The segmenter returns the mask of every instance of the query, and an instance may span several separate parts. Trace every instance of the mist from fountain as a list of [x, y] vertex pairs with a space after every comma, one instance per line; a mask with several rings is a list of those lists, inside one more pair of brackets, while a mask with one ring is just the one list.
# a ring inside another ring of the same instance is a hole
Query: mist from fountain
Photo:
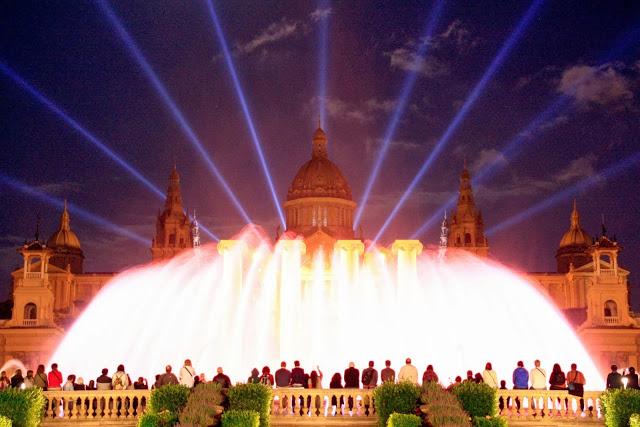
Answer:
[[319, 365], [327, 388], [331, 374], [343, 371], [351, 360], [362, 369], [372, 359], [379, 370], [388, 358], [398, 370], [408, 356], [421, 373], [431, 363], [445, 385], [469, 369], [480, 373], [489, 360], [500, 377], [511, 387], [511, 373], [520, 359], [530, 368], [538, 358], [549, 373], [553, 363], [560, 363], [565, 372], [574, 361], [587, 378], [586, 389], [603, 389], [603, 378], [580, 341], [555, 306], [521, 275], [496, 263], [460, 251], [440, 260], [436, 252], [421, 252], [414, 243], [398, 244], [392, 252], [382, 248], [367, 252], [362, 262], [357, 241], [338, 248], [329, 257], [318, 251], [312, 261], [304, 263], [304, 242], [282, 239], [273, 247], [264, 233], [250, 226], [235, 240], [187, 251], [167, 262], [142, 266], [117, 275], [94, 299], [65, 336], [49, 362], [58, 362], [61, 371], [87, 377], [98, 376], [102, 368], [124, 364], [132, 379], [143, 376], [151, 380], [170, 363], [176, 373], [185, 358], [191, 359], [196, 370], [210, 378], [221, 365], [234, 382], [246, 380], [252, 368], [267, 365], [275, 371], [283, 359], [291, 369], [294, 360], [300, 360], [307, 372]]

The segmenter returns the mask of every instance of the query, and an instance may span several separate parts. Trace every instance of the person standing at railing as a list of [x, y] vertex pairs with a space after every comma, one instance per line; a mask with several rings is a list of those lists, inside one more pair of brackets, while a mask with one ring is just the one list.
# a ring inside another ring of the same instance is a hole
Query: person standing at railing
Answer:
[[183, 366], [180, 370], [179, 375], [179, 380], [180, 384], [187, 386], [185, 387], [193, 388], [194, 384], [195, 374], [195, 370], [192, 366], [191, 360], [187, 358], [184, 362]]
[[103, 368], [99, 377], [97, 377], [96, 382], [96, 389], [99, 390], [111, 390], [112, 385], [112, 378], [107, 375], [108, 374], [108, 370], [107, 368]]
[[[524, 367], [523, 361], [518, 361], [517, 366], [512, 375], [512, 379], [514, 387], [512, 388], [519, 390], [524, 390], [528, 389], [529, 381], [529, 373]], [[518, 413], [520, 409], [520, 399], [516, 397], [515, 401]]]
[[288, 387], [291, 383], [291, 372], [286, 367], [286, 362], [282, 360], [281, 364], [281, 368], [275, 372], [275, 379], [276, 387]]
[[159, 380], [156, 381], [156, 388], [159, 388], [166, 385], [175, 385], [179, 383], [177, 377], [172, 373], [172, 369], [171, 365], [167, 365], [165, 368], [165, 373], [160, 376]]
[[69, 375], [66, 382], [62, 388], [63, 391], [74, 391], [75, 389], [75, 375]]
[[381, 380], [383, 383], [386, 382], [395, 382], [395, 372], [391, 367], [391, 361], [386, 359], [385, 363], [385, 367], [381, 372]]
[[498, 376], [495, 370], [492, 369], [492, 364], [488, 361], [485, 366], [485, 370], [483, 371], [482, 376], [483, 382], [495, 389], [497, 389], [499, 386]]
[[[329, 389], [343, 389], [341, 373], [336, 372], [332, 377], [330, 382]], [[338, 407], [338, 401], [336, 396], [332, 396], [331, 403], [334, 408], [334, 415], [336, 412], [341, 414], [341, 410], [344, 403], [344, 399], [341, 395]]]
[[559, 364], [555, 363], [552, 370], [549, 380], [550, 390], [566, 390], [566, 377]]
[[130, 384], [129, 378], [125, 371], [124, 365], [118, 365], [116, 373], [112, 376], [112, 388], [115, 390], [126, 390]]
[[221, 385], [223, 389], [227, 389], [231, 387], [231, 381], [229, 377], [225, 374], [224, 374], [222, 366], [217, 368], [217, 373], [214, 377], [212, 381], [217, 382]]
[[317, 367], [317, 371], [313, 370], [310, 375], [308, 384], [308, 388], [313, 389], [323, 389], [322, 384], [323, 374], [318, 365]]
[[[350, 362], [348, 368], [344, 371], [344, 375], [345, 389], [359, 389], [360, 381], [360, 372], [355, 366], [354, 362]], [[348, 401], [349, 410], [353, 412], [354, 401], [353, 397], [349, 396]]]
[[615, 365], [611, 365], [611, 372], [608, 374], [606, 384], [606, 389], [623, 389], [624, 387], [622, 380], [622, 375], [617, 371], [618, 369], [617, 365], [613, 364]]
[[24, 380], [21, 369], [16, 369], [16, 370], [10, 381], [12, 389], [13, 388], [17, 388], [19, 389], [22, 384], [23, 384]]
[[363, 370], [362, 375], [362, 384], [364, 389], [372, 389], [377, 386], [378, 378], [378, 373], [374, 366], [374, 361], [369, 361], [368, 367]]
[[[540, 367], [541, 365], [540, 360], [536, 359], [534, 362], [534, 368], [530, 372], [529, 376], [531, 383], [530, 390], [546, 390], [547, 382], [547, 377], [545, 369]], [[532, 408], [535, 412], [536, 406], [539, 402], [535, 401], [539, 399], [532, 399]]]
[[571, 370], [568, 372], [566, 377], [568, 385], [569, 394], [575, 396], [580, 397], [580, 408], [582, 413], [584, 410], [584, 386], [586, 383], [583, 373], [577, 370], [577, 366], [574, 362], [571, 366]]
[[639, 383], [638, 376], [634, 367], [629, 367], [629, 371], [625, 376], [626, 379], [627, 377], [627, 383], [626, 388], [629, 389], [640, 389]]
[[24, 387], [25, 389], [29, 389], [34, 387], [34, 380], [33, 371], [28, 369], [26, 377], [24, 379]]
[[422, 377], [423, 385], [429, 382], [436, 382], [436, 384], [439, 380], [438, 375], [436, 374], [432, 365], [428, 365]]
[[259, 379], [260, 383], [269, 387], [273, 387], [274, 383], [274, 378], [272, 374], [270, 373], [270, 369], [267, 365], [262, 368], [262, 374]]
[[45, 372], [45, 368], [44, 365], [40, 364], [41, 365], [38, 365], [34, 379], [34, 385], [37, 387], [41, 388], [43, 391], [47, 391], [48, 385], [47, 376]]
[[418, 383], [418, 372], [416, 367], [411, 364], [412, 361], [410, 357], [405, 360], [405, 364], [400, 370], [398, 376], [398, 381], [401, 382], [405, 381], [410, 382], [417, 385]]
[[58, 366], [56, 362], [51, 365], [51, 370], [48, 375], [48, 390], [61, 390], [62, 385], [63, 381], [63, 377], [62, 373], [58, 370]]

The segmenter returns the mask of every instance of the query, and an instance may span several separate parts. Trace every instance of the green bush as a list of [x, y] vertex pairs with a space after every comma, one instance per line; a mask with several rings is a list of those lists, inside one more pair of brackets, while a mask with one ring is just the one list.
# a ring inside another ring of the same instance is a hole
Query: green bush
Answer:
[[640, 427], [640, 414], [636, 413], [637, 414], [633, 414], [630, 419], [630, 427]]
[[463, 409], [461, 404], [455, 396], [448, 392], [437, 383], [431, 382], [424, 385], [422, 389], [421, 400], [424, 404], [421, 408], [426, 414], [428, 423], [433, 427], [446, 426], [454, 426], [467, 427], [470, 425], [469, 416]]
[[505, 418], [497, 416], [492, 417], [473, 417], [473, 423], [474, 427], [507, 427], [508, 424]]
[[0, 427], [12, 427], [12, 423], [11, 419], [10, 419], [5, 416], [0, 415]]
[[191, 390], [187, 387], [182, 385], [167, 385], [151, 391], [148, 411], [151, 413], [159, 413], [166, 410], [177, 416], [186, 404]]
[[490, 386], [484, 383], [478, 383], [467, 381], [454, 387], [452, 391], [457, 397], [466, 412], [470, 415], [472, 419], [476, 417], [492, 417], [496, 415], [497, 405], [497, 399], [496, 390]]
[[407, 414], [393, 413], [388, 417], [387, 427], [420, 427], [422, 424], [422, 420], [418, 416], [411, 414]]
[[602, 407], [605, 419], [605, 425], [608, 427], [626, 427], [630, 425], [630, 419], [633, 414], [640, 413], [640, 390], [630, 389], [620, 390], [622, 389], [613, 389], [605, 392], [601, 398]]
[[260, 417], [257, 411], [251, 410], [229, 410], [222, 415], [222, 427], [259, 427], [260, 423]]
[[269, 427], [270, 423], [270, 411], [273, 394], [272, 388], [262, 384], [241, 384], [230, 388], [228, 392], [229, 406], [230, 410], [252, 410], [258, 412], [260, 419], [260, 427]]
[[137, 427], [169, 427], [174, 425], [177, 423], [177, 419], [176, 415], [167, 410], [158, 413], [154, 412], [145, 412], [138, 420]]
[[27, 389], [23, 390], [12, 388], [0, 390], [0, 415], [10, 419], [14, 427], [31, 427], [39, 425], [42, 418], [45, 402], [44, 396], [42, 390], [38, 388]]
[[220, 384], [216, 382], [199, 384], [189, 396], [186, 404], [179, 416], [180, 423], [184, 425], [195, 425], [203, 427], [217, 425], [216, 414], [216, 407], [221, 406], [224, 399], [222, 392], [222, 388]]
[[420, 394], [420, 389], [417, 385], [407, 382], [396, 383], [386, 382], [375, 388], [373, 393], [375, 406], [376, 411], [378, 415], [378, 423], [380, 427], [386, 427], [388, 419], [393, 412], [404, 414], [411, 414], [415, 412]]

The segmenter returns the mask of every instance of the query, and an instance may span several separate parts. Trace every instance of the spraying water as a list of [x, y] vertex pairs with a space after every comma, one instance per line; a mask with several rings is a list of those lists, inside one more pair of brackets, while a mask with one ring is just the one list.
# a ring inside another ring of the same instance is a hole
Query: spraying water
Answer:
[[164, 264], [153, 264], [129, 270], [114, 278], [96, 297], [72, 327], [52, 357], [64, 372], [96, 377], [104, 366], [112, 370], [121, 362], [133, 376], [152, 377], [170, 363], [176, 371], [188, 357], [196, 369], [211, 378], [217, 366], [222, 366], [234, 381], [245, 381], [253, 367], [271, 366], [273, 372], [283, 359], [291, 366], [296, 359], [309, 371], [319, 365], [325, 376], [325, 388], [332, 373], [343, 371], [351, 360], [361, 369], [372, 359], [380, 369], [388, 358], [397, 370], [408, 356], [422, 373], [428, 363], [433, 365], [443, 385], [469, 369], [480, 373], [489, 360], [500, 377], [511, 387], [511, 373], [520, 359], [530, 368], [538, 358], [549, 373], [553, 363], [559, 362], [566, 372], [574, 361], [587, 378], [587, 389], [601, 389], [604, 383], [593, 361], [561, 314], [530, 282], [504, 266], [463, 253], [451, 253], [444, 259], [431, 252], [420, 253], [422, 248], [417, 241], [396, 241], [392, 251], [374, 249], [361, 256], [364, 245], [357, 241], [341, 241], [331, 255], [320, 252], [305, 262], [303, 241], [281, 239], [274, 247], [258, 229], [250, 227], [235, 240], [186, 252]]

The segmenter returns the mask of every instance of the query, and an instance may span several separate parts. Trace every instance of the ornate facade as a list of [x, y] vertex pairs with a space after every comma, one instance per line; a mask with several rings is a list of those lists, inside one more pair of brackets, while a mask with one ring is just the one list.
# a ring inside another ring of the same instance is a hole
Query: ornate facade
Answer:
[[[528, 273], [527, 277], [562, 310], [596, 360], [604, 370], [613, 363], [623, 366], [640, 366], [640, 324], [628, 305], [628, 271], [618, 266], [618, 257], [621, 247], [604, 232], [595, 240], [581, 228], [578, 207], [574, 201], [567, 232], [561, 238], [556, 252], [557, 272]], [[62, 336], [66, 327], [115, 273], [85, 273], [83, 267], [84, 256], [78, 236], [71, 230], [71, 219], [65, 204], [58, 229], [44, 244], [38, 236], [18, 249], [23, 258], [23, 266], [12, 273], [14, 309], [11, 319], [0, 323], [0, 361], [17, 357], [30, 365], [44, 362]], [[327, 255], [335, 247], [354, 255], [353, 265], [366, 255], [363, 241], [354, 239], [353, 216], [356, 204], [352, 199], [351, 188], [338, 167], [328, 158], [326, 133], [318, 127], [312, 138], [312, 157], [297, 172], [288, 191], [284, 207], [286, 214], [286, 239], [303, 236], [308, 255], [322, 248]], [[152, 261], [167, 259], [186, 249], [198, 246], [200, 241], [197, 220], [191, 221], [184, 211], [178, 173], [175, 167], [171, 173], [164, 207], [157, 217], [155, 234], [151, 246]], [[439, 252], [444, 257], [448, 248], [469, 251], [479, 256], [488, 256], [489, 249], [481, 213], [475, 204], [469, 171], [465, 167], [461, 173], [457, 205], [451, 219], [442, 221]], [[402, 243], [418, 254], [423, 247], [418, 241], [397, 241], [390, 254]]]

